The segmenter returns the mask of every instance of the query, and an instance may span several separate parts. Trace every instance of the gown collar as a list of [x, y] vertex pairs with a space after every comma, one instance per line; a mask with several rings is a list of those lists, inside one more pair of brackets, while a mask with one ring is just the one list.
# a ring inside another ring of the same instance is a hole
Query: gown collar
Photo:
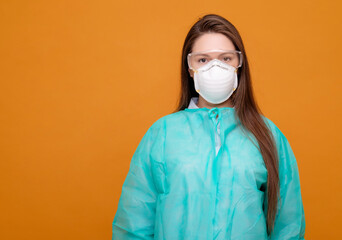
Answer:
[[200, 110], [207, 111], [209, 116], [213, 119], [214, 119], [217, 117], [221, 118], [222, 113], [229, 112], [234, 112], [234, 107], [219, 107], [210, 108], [204, 107], [200, 108], [197, 106], [198, 102], [198, 97], [191, 97], [190, 103], [189, 104], [187, 108], [184, 109], [187, 111], [198, 111]]
[[192, 97], [188, 106], [189, 109], [195, 109], [199, 108], [197, 105], [198, 101], [198, 97]]

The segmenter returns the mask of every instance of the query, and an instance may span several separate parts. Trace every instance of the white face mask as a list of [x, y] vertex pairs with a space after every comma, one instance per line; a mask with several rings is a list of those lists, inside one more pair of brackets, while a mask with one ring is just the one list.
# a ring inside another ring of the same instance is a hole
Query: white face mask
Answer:
[[225, 101], [230, 97], [237, 87], [238, 83], [237, 68], [236, 68], [217, 59], [213, 59], [205, 65], [197, 69], [194, 74], [194, 78], [195, 88], [198, 93], [207, 101], [213, 104], [217, 104], [221, 103]]

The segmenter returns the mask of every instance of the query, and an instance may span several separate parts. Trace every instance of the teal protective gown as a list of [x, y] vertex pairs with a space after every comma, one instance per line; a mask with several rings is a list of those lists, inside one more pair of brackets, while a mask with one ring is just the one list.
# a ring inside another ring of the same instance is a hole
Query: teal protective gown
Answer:
[[267, 195], [267, 171], [262, 156], [257, 147], [258, 143], [251, 133], [247, 137], [241, 129], [241, 123], [234, 116], [234, 108], [225, 107], [219, 108], [187, 108], [181, 111], [167, 115], [155, 121], [142, 138], [131, 160], [129, 171], [124, 182], [117, 210], [112, 225], [112, 239], [118, 240], [139, 239], [180, 240], [290, 240], [304, 239], [305, 221], [297, 162], [287, 139], [272, 121], [262, 116], [275, 137], [279, 160], [280, 196], [273, 234], [268, 237], [266, 229]]

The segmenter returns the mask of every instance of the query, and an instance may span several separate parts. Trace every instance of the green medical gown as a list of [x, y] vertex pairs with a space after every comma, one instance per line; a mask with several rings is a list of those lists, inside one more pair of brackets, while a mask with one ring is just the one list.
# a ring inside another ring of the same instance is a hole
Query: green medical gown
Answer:
[[[267, 171], [262, 156], [257, 147], [257, 141], [251, 133], [247, 133], [248, 138], [241, 129], [241, 122], [234, 117], [234, 108], [226, 107], [218, 108], [209, 108], [186, 109], [164, 116], [155, 121], [142, 138], [131, 160], [129, 171], [123, 184], [117, 210], [112, 225], [112, 239], [118, 240], [139, 239], [180, 240], [261, 240], [266, 239], [277, 240], [304, 239], [305, 221], [297, 162], [287, 139], [275, 124], [267, 118], [262, 116], [275, 138], [279, 159], [280, 194], [278, 206], [273, 235], [268, 236], [266, 230], [267, 190]], [[217, 154], [215, 150], [215, 133], [220, 122], [220, 131], [221, 146]]]

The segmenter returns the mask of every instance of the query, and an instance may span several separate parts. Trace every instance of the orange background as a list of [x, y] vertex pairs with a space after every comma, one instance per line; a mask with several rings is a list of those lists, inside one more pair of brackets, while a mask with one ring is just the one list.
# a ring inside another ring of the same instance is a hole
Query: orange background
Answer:
[[131, 158], [142, 137], [152, 123], [175, 109], [180, 85], [180, 61], [182, 44], [189, 29], [200, 16], [209, 13], [219, 14], [231, 21], [238, 29], [243, 39], [250, 64], [256, 98], [264, 114], [278, 126], [288, 139], [295, 153], [299, 168], [306, 220], [306, 239], [338, 239], [341, 222], [341, 166], [341, 90], [342, 22], [340, 1], [325, 0], [317, 1], [299, 1], [291, 0], [279, 3], [272, 1], [137, 1], [4, 1], [0, 2], [0, 77], [1, 81], [0, 92], [1, 115], [0, 120], [1, 145], [0, 154], [0, 239], [51, 239], [90, 239], [110, 239], [112, 223]]

